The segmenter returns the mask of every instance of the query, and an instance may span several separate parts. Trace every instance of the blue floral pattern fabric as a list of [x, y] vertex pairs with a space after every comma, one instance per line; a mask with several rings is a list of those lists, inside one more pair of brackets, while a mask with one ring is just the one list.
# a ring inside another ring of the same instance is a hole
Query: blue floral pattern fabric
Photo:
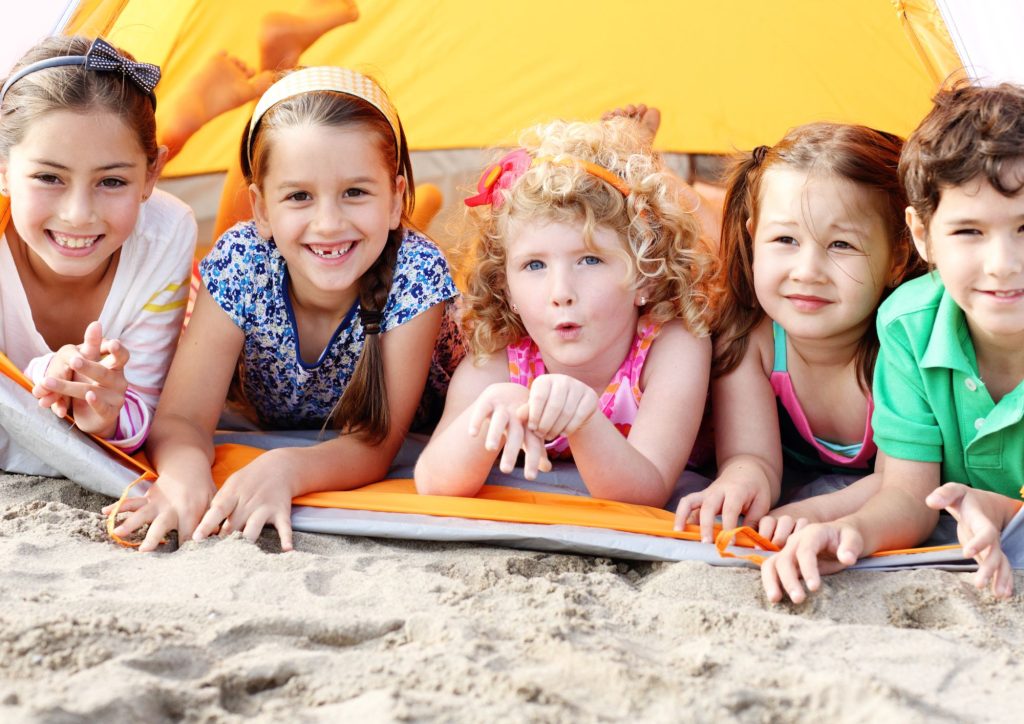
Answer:
[[[348, 312], [317, 361], [309, 365], [301, 359], [290, 296], [287, 265], [273, 241], [261, 237], [252, 222], [244, 222], [226, 231], [199, 267], [203, 282], [215, 301], [244, 333], [241, 372], [242, 390], [262, 426], [280, 429], [321, 428], [346, 388], [362, 350], [365, 337], [356, 302]], [[445, 304], [445, 312], [418, 421], [437, 415], [452, 372], [464, 353], [453, 304], [458, 293], [444, 257], [431, 240], [408, 229], [399, 248], [393, 280], [381, 322], [382, 333], [394, 329], [437, 304]]]

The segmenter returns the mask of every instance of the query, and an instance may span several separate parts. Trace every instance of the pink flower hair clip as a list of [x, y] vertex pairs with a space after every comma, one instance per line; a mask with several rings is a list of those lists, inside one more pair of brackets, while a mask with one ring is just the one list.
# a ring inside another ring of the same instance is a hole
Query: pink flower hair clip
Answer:
[[533, 159], [525, 149], [519, 148], [508, 153], [496, 163], [486, 168], [481, 176], [477, 186], [478, 194], [465, 199], [464, 203], [470, 207], [485, 205], [491, 205], [494, 209], [500, 208], [504, 196], [497, 192], [509, 189], [532, 165]]

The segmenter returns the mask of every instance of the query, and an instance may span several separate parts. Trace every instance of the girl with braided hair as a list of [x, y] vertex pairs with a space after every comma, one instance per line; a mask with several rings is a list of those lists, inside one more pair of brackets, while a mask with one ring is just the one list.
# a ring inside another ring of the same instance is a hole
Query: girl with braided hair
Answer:
[[[310, 67], [287, 74], [264, 93], [242, 138], [241, 158], [255, 218], [227, 230], [201, 265], [203, 286], [169, 374], [163, 405], [158, 409], [148, 451], [160, 478], [115, 532], [122, 535], [150, 523], [141, 550], [153, 550], [168, 531], [176, 529], [181, 540], [238, 530], [253, 541], [268, 522], [278, 530], [283, 550], [291, 549], [290, 506], [294, 496], [319, 490], [352, 488], [384, 478], [421, 403], [429, 376], [431, 391], [447, 383], [442, 352], [458, 335], [446, 312], [457, 293], [444, 258], [435, 245], [404, 224], [413, 202], [413, 179], [404, 133], [395, 110], [377, 83], [351, 70], [333, 67]], [[333, 427], [341, 433], [314, 446], [271, 449], [232, 475], [217, 492], [211, 478], [212, 436], [238, 362], [241, 390], [262, 427], [284, 429]]]

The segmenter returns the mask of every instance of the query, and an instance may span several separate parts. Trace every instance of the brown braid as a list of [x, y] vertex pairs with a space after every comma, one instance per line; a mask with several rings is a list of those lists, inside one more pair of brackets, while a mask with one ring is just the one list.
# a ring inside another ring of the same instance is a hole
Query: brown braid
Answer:
[[[361, 278], [359, 293], [360, 316], [365, 338], [362, 352], [344, 393], [331, 414], [330, 421], [335, 428], [359, 435], [372, 442], [381, 442], [390, 430], [390, 418], [381, 347], [380, 316], [385, 307], [391, 286], [399, 248], [404, 234], [403, 228], [390, 231], [384, 250], [374, 264]], [[373, 325], [377, 325], [377, 331], [373, 333]]]

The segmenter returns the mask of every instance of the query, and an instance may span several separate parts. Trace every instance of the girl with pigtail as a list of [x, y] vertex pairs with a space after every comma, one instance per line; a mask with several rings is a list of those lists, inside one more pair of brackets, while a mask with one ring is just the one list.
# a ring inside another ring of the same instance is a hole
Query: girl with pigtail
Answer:
[[479, 491], [497, 457], [502, 471], [511, 472], [520, 450], [525, 451], [525, 476], [530, 480], [549, 466], [549, 456], [572, 457], [591, 496], [657, 506], [665, 505], [690, 455], [706, 400], [711, 349], [705, 319], [706, 303], [699, 289], [711, 259], [698, 246], [699, 229], [690, 212], [681, 206], [678, 180], [665, 169], [634, 121], [617, 117], [602, 123], [554, 123], [526, 132], [519, 147], [484, 171], [476, 196], [466, 200], [476, 233], [463, 252], [467, 281], [463, 326], [474, 355], [463, 360], [452, 380], [441, 422], [418, 462], [414, 476], [420, 493], [471, 496]]
[[[349, 489], [384, 477], [427, 392], [438, 396], [447, 382], [446, 364], [458, 353], [458, 334], [446, 310], [457, 293], [443, 256], [433, 243], [406, 226], [413, 201], [412, 172], [404, 134], [397, 113], [382, 90], [370, 79], [347, 69], [315, 66], [285, 75], [262, 96], [244, 135], [240, 152], [255, 219], [227, 230], [200, 268], [204, 284], [173, 364], [147, 449], [160, 478], [115, 532], [122, 536], [149, 522], [142, 550], [153, 550], [167, 532], [176, 528], [182, 540], [238, 530], [254, 541], [266, 523], [276, 526], [284, 550], [291, 549], [290, 507], [293, 496], [325, 489]], [[311, 447], [272, 449], [233, 474], [217, 492], [211, 478], [212, 436], [238, 362], [241, 391], [261, 427], [283, 429], [334, 427], [340, 434]]]
[[[902, 139], [862, 126], [816, 123], [793, 129], [775, 147], [762, 146], [737, 161], [730, 175], [725, 205], [720, 267], [713, 288], [716, 318], [712, 394], [718, 477], [707, 489], [684, 497], [677, 508], [676, 528], [696, 517], [704, 541], [711, 542], [715, 518], [721, 514], [723, 529], [735, 528], [740, 515], [780, 546], [793, 531], [809, 522], [829, 520], [857, 509], [878, 487], [883, 460], [877, 457], [871, 429], [871, 378], [878, 347], [874, 316], [879, 304], [900, 282], [924, 270], [911, 245], [904, 221], [906, 199], [896, 174]], [[780, 499], [800, 500], [775, 508]]]

